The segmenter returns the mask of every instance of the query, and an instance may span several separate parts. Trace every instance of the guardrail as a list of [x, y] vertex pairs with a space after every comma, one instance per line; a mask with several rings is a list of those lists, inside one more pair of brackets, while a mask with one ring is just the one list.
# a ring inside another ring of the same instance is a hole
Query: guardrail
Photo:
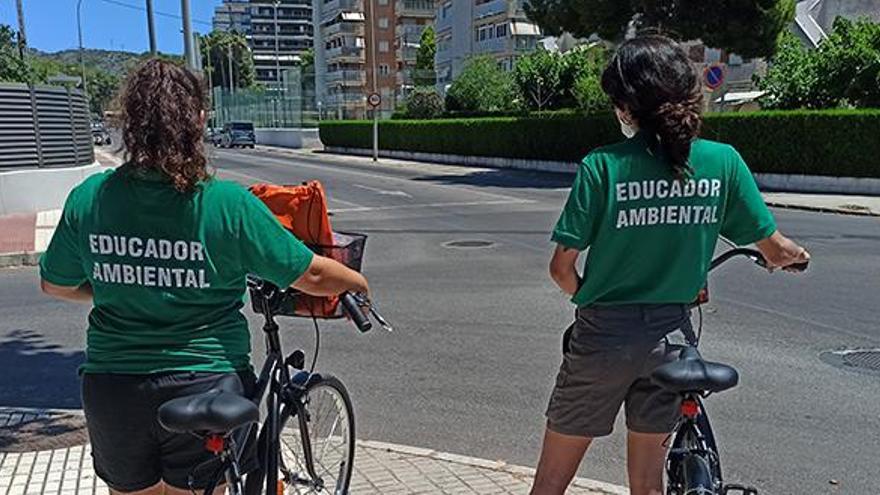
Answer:
[[37, 86], [3, 83], [0, 87], [0, 169], [58, 167], [87, 165], [94, 162], [94, 154], [88, 107], [84, 95], [79, 91], [57, 86]]

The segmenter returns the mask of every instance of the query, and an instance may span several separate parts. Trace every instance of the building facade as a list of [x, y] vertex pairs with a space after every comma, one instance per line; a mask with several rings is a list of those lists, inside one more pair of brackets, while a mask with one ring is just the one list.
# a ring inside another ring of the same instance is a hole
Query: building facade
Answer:
[[542, 35], [537, 25], [527, 19], [523, 7], [523, 0], [443, 0], [439, 2], [435, 22], [437, 33], [437, 52], [435, 60], [438, 90], [444, 92], [461, 70], [467, 60], [474, 56], [484, 55], [494, 57], [501, 67], [511, 71], [517, 57], [535, 49]]
[[314, 33], [312, 23], [312, 0], [224, 0], [223, 4], [216, 8], [213, 23], [215, 29], [240, 32], [245, 35], [253, 55], [257, 82], [269, 86], [273, 86], [281, 81], [284, 70], [297, 65], [303, 53], [312, 48]]
[[316, 97], [320, 112], [331, 118], [358, 118], [364, 116], [366, 101], [367, 81], [365, 68], [366, 62], [366, 53], [364, 0], [314, 0], [313, 21], [315, 32], [315, 63]]
[[396, 96], [398, 100], [404, 99], [415, 86], [419, 78], [423, 80], [433, 75], [415, 73], [416, 56], [420, 48], [422, 35], [427, 27], [433, 25], [437, 11], [438, 0], [397, 0], [395, 6], [395, 19], [396, 75]]

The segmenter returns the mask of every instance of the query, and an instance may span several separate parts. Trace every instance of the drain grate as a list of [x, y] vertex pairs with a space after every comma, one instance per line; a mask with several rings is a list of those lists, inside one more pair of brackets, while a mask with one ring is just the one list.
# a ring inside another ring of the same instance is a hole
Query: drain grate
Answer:
[[482, 240], [456, 240], [444, 243], [443, 246], [448, 248], [471, 249], [487, 248], [492, 247], [496, 244], [492, 241]]
[[880, 373], [880, 349], [845, 349], [841, 350], [827, 351], [819, 356], [825, 361], [840, 368], [846, 369], [863, 371], [876, 373]]

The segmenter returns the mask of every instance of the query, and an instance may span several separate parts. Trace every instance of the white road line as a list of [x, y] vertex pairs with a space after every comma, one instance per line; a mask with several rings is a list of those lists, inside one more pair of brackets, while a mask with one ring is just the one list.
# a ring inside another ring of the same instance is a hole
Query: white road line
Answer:
[[801, 323], [841, 333], [849, 336], [865, 339], [865, 335], [836, 326], [823, 323], [773, 309], [724, 297], [716, 297], [715, 299], [721, 301], [738, 305], [754, 310], [764, 312], [776, 316], [793, 320]]
[[412, 204], [388, 206], [366, 207], [335, 209], [330, 209], [334, 214], [343, 213], [365, 212], [408, 209], [466, 206], [498, 205], [511, 204], [526, 204], [535, 203], [535, 201], [529, 200], [495, 200], [493, 201], [450, 202], [434, 203]]
[[386, 190], [363, 185], [359, 184], [353, 184], [353, 187], [369, 191], [374, 192], [381, 195], [396, 196], [404, 197], [408, 198], [412, 198], [412, 196], [404, 191], [398, 190]]
[[[502, 199], [519, 201], [521, 199], [512, 196], [487, 192], [467, 187], [439, 184], [428, 182], [421, 182], [390, 176], [381, 176], [382, 180], [387, 181], [394, 181], [411, 185], [416, 182], [427, 186], [457, 190]], [[327, 163], [335, 167], [331, 170], [322, 165], [314, 165], [307, 163], [304, 160], [294, 161], [296, 167], [316, 169], [326, 172], [353, 175], [375, 179], [377, 178], [376, 174], [344, 167], [345, 166], [329, 161]], [[263, 156], [255, 157], [246, 157], [253, 161], [263, 160], [273, 165], [279, 165], [275, 162], [281, 162], [286, 166], [290, 166], [290, 164], [285, 164], [283, 159]], [[235, 158], [241, 158], [240, 154]]]

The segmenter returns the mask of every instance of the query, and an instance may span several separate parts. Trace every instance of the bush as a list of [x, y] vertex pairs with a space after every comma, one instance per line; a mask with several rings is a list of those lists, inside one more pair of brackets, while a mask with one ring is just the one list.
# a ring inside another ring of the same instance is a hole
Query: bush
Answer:
[[609, 111], [612, 107], [611, 103], [609, 99], [602, 89], [600, 79], [597, 75], [590, 73], [583, 73], [576, 79], [572, 91], [579, 111], [589, 114], [605, 111]]
[[440, 116], [444, 110], [444, 103], [442, 98], [433, 88], [415, 88], [409, 96], [406, 101], [405, 115], [409, 118], [416, 119], [431, 119]]
[[446, 106], [449, 111], [483, 112], [509, 111], [515, 108], [517, 104], [517, 94], [510, 74], [499, 68], [494, 58], [487, 56], [481, 56], [469, 59], [462, 71], [453, 82], [446, 94]]
[[[713, 114], [706, 116], [703, 137], [732, 144], [738, 149], [754, 172], [862, 177], [880, 177], [880, 110], [851, 110], [809, 111], [803, 110]], [[390, 121], [380, 122], [380, 145], [382, 149], [435, 153], [577, 162], [593, 148], [622, 140], [619, 125], [612, 113], [584, 116], [568, 113], [554, 113], [527, 117]], [[325, 146], [371, 148], [371, 123], [363, 121], [324, 121], [320, 127], [320, 137]]]

